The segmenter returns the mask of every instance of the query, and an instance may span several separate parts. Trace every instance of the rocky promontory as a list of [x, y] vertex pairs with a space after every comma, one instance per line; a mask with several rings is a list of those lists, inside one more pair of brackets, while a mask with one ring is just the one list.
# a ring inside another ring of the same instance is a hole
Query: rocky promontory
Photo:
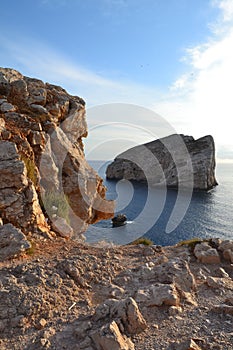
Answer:
[[215, 174], [215, 148], [214, 141], [212, 136], [205, 136], [196, 140], [191, 136], [187, 136], [176, 134], [175, 134], [141, 145], [132, 148], [118, 155], [112, 163], [108, 167], [106, 171], [106, 175], [108, 179], [124, 179], [142, 182], [146, 181], [151, 185], [165, 185], [171, 188], [183, 187], [184, 188], [192, 188], [196, 190], [208, 190], [217, 185]]
[[[82, 138], [87, 136], [87, 127], [85, 115], [85, 103], [82, 98], [69, 95], [63, 88], [31, 78], [24, 76], [14, 69], [0, 68], [0, 207], [0, 217], [3, 224], [3, 230], [13, 237], [20, 237], [19, 231], [28, 237], [42, 234], [51, 238], [54, 232], [67, 238], [85, 231], [88, 225], [113, 216], [113, 203], [105, 200], [105, 188], [102, 180], [90, 166], [85, 159]], [[0, 235], [2, 240], [8, 235]]]

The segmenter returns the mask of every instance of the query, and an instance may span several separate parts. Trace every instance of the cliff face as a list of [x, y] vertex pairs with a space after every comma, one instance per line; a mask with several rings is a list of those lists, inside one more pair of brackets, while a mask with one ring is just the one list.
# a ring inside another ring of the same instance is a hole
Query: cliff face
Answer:
[[166, 185], [172, 188], [183, 187], [187, 187], [199, 190], [207, 190], [217, 185], [215, 177], [215, 148], [214, 141], [212, 136], [206, 136], [196, 140], [191, 136], [187, 136], [175, 134], [164, 138], [159, 139], [143, 145], [136, 146], [117, 156], [113, 162], [107, 167], [106, 174], [108, 179], [125, 179], [139, 181], [143, 182], [147, 181], [151, 185]]
[[25, 233], [32, 232], [49, 232], [51, 223], [54, 230], [59, 232], [62, 223], [64, 230], [70, 229], [69, 234], [83, 232], [88, 225], [102, 219], [111, 217], [113, 212], [113, 203], [105, 201], [105, 189], [101, 179], [85, 160], [82, 139], [87, 136], [87, 126], [85, 116], [85, 103], [81, 98], [69, 95], [65, 90], [60, 87], [49, 84], [36, 79], [29, 78], [12, 69], [0, 68], [0, 215], [4, 223], [11, 223]]

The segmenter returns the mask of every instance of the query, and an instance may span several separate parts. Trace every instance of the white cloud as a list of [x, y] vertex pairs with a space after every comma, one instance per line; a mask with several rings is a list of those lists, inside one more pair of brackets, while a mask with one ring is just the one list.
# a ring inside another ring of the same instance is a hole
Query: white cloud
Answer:
[[[227, 27], [222, 31], [214, 30], [212, 37], [206, 42], [197, 46], [187, 49], [184, 59], [187, 65], [187, 72], [176, 80], [171, 86], [170, 92], [162, 101], [158, 101], [153, 105], [154, 110], [162, 115], [169, 120], [176, 120], [176, 125], [179, 132], [192, 132], [196, 138], [206, 134], [212, 134], [216, 141], [218, 154], [221, 159], [226, 153], [226, 147], [222, 146], [227, 144], [227, 148], [231, 148], [233, 144], [232, 134], [233, 128], [233, 110], [232, 93], [233, 71], [233, 1], [224, 0], [215, 2], [215, 5], [221, 9], [221, 13], [215, 25], [215, 29], [220, 28], [227, 22]], [[228, 158], [233, 153], [229, 152]]]
[[1, 46], [0, 58], [4, 62], [4, 52], [8, 63], [11, 56], [14, 63], [13, 68], [18, 69], [24, 74], [33, 76], [48, 82], [60, 85], [70, 93], [76, 95], [81, 95], [87, 102], [89, 106], [94, 105], [117, 102], [136, 103], [140, 105], [148, 105], [152, 102], [152, 98], [160, 93], [156, 88], [151, 88], [132, 82], [124, 80], [120, 81], [115, 80], [96, 73], [93, 71], [74, 63], [68, 58], [45, 45], [38, 42], [32, 41], [13, 40], [1, 37]]
[[232, 21], [233, 17], [233, 1], [231, 0], [214, 0], [213, 3], [213, 5], [219, 7], [222, 11], [222, 18], [224, 22], [227, 22]]

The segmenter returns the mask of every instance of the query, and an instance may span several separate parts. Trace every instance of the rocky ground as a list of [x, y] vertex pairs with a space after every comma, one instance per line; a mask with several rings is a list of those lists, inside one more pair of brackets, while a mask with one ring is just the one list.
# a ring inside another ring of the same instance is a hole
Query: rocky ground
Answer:
[[63, 349], [72, 350], [150, 350], [181, 350], [196, 349], [232, 350], [233, 337], [233, 242], [214, 240], [207, 243], [180, 245], [173, 247], [145, 246], [111, 246], [103, 244], [96, 247], [84, 245], [76, 241], [58, 238], [53, 241], [43, 238], [38, 239], [29, 251], [16, 258], [0, 262], [0, 350], [9, 350]]

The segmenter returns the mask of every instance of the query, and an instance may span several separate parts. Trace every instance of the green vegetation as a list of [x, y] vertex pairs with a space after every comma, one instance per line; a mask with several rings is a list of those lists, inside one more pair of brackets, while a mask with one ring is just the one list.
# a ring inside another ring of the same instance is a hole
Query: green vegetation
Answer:
[[25, 164], [27, 171], [27, 175], [30, 180], [31, 180], [35, 187], [36, 187], [38, 182], [37, 169], [35, 163], [29, 158], [23, 155], [21, 155], [21, 159]]
[[198, 238], [193, 238], [191, 239], [182, 241], [177, 244], [178, 248], [180, 246], [187, 246], [189, 247], [191, 251], [193, 251], [196, 245], [202, 243], [202, 242], [206, 242], [209, 240], [205, 240]]
[[51, 216], [55, 214], [60, 217], [64, 218], [68, 224], [70, 223], [69, 214], [69, 203], [68, 198], [64, 193], [60, 193], [56, 191], [48, 191], [43, 195], [42, 196], [42, 204], [45, 211], [50, 218]]
[[149, 239], [142, 237], [132, 242], [131, 244], [136, 245], [142, 244], [148, 246], [155, 244]]
[[31, 247], [26, 250], [26, 254], [30, 256], [34, 255], [35, 251], [35, 243], [31, 241], [30, 240]]

